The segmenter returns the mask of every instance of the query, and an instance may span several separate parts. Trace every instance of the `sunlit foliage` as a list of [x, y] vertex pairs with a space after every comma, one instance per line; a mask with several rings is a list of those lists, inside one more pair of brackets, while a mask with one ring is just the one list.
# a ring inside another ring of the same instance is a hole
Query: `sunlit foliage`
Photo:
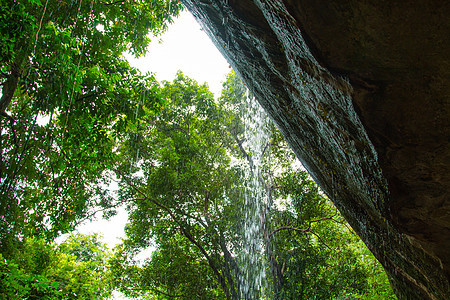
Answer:
[[96, 235], [85, 236], [79, 235], [71, 236], [60, 245], [48, 244], [44, 239], [34, 238], [28, 238], [14, 259], [4, 259], [0, 253], [0, 294], [3, 299], [108, 299], [111, 295], [113, 288], [110, 282], [107, 264], [109, 253], [107, 249], [98, 239]]
[[[244, 181], [241, 166], [249, 163], [252, 154], [245, 145], [243, 118], [245, 89], [239, 78], [232, 73], [225, 82], [222, 97], [215, 101], [207, 88], [179, 73], [172, 83], [165, 82], [159, 93], [165, 106], [159, 114], [138, 113], [139, 125], [121, 145], [122, 165], [118, 168], [121, 202], [126, 203], [130, 214], [129, 223], [126, 228], [127, 237], [112, 259], [113, 272], [120, 290], [130, 296], [146, 295], [158, 299], [240, 299], [244, 271], [236, 256], [242, 247], [243, 223], [248, 207], [244, 206]], [[323, 299], [376, 297], [379, 293], [379, 299], [392, 297], [392, 291], [381, 268], [333, 206], [301, 167], [279, 132], [272, 126], [272, 137], [266, 141], [267, 147], [263, 161], [261, 181], [270, 198], [264, 209], [266, 224], [261, 233], [266, 249], [267, 280], [271, 286], [263, 297], [271, 299]], [[140, 263], [134, 261], [134, 255], [149, 247], [155, 248], [150, 258]]]
[[[152, 97], [152, 89], [156, 82], [151, 75], [142, 75], [121, 56], [126, 50], [138, 56], [145, 54], [151, 35], [163, 32], [182, 7], [179, 2], [170, 0], [112, 1], [7, 0], [0, 3], [0, 83], [2, 90], [0, 106], [0, 249], [4, 256], [10, 256], [23, 237], [44, 234], [49, 240], [73, 228], [78, 221], [92, 216], [94, 206], [106, 209], [114, 205], [111, 196], [105, 188], [109, 184], [103, 173], [111, 168], [115, 161], [114, 151], [119, 135], [126, 127], [142, 97]], [[160, 108], [159, 98], [155, 97], [147, 102], [147, 109], [156, 111]]]
[[[0, 83], [2, 87], [0, 102], [0, 293], [10, 299], [106, 299], [116, 289], [131, 297], [146, 297], [150, 299], [240, 299], [245, 271], [236, 259], [242, 245], [245, 183], [241, 167], [251, 163], [253, 153], [247, 148], [242, 117], [246, 108], [243, 101], [249, 93], [234, 72], [227, 76], [221, 98], [214, 99], [206, 84], [200, 84], [179, 72], [173, 82], [158, 83], [151, 74], [142, 75], [121, 56], [126, 50], [137, 56], [144, 55], [152, 35], [161, 33], [182, 8], [177, 0], [110, 1], [8, 0], [0, 3]], [[361, 242], [299, 164], [280, 133], [271, 124], [271, 137], [267, 139], [259, 179], [269, 198], [262, 211], [265, 224], [262, 231], [269, 286], [262, 296], [272, 299], [386, 299], [393, 297], [385, 274]], [[100, 211], [108, 218], [122, 205], [129, 213], [125, 240], [110, 254], [96, 236], [72, 236], [60, 245], [51, 244], [52, 240]], [[142, 262], [136, 262], [136, 254], [150, 247], [155, 251]], [[108, 188], [113, 180], [118, 184], [117, 194]]]

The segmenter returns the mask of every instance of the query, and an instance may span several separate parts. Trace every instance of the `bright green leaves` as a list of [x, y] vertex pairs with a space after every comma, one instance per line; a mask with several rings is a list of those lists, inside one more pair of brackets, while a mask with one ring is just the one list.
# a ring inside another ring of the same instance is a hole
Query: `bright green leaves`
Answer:
[[128, 45], [132, 53], [137, 56], [143, 55], [146, 51], [146, 47], [150, 41], [148, 34], [150, 29], [155, 35], [163, 32], [166, 28], [166, 22], [172, 22], [172, 16], [177, 16], [182, 7], [178, 1], [170, 0], [144, 1], [140, 0], [131, 2], [124, 1], [107, 3], [102, 4], [105, 13], [109, 18], [108, 22], [104, 21], [101, 23], [104, 27], [104, 35], [110, 37], [114, 42], [114, 37], [119, 36], [123, 38], [123, 42]]
[[37, 6], [41, 6], [42, 4], [43, 3], [39, 0], [29, 0], [27, 1], [31, 4], [33, 4]]
[[151, 258], [147, 259], [138, 267], [134, 261], [129, 257], [133, 254], [120, 247], [111, 261], [112, 272], [117, 281], [116, 283], [119, 290], [129, 297], [137, 297], [145, 294], [153, 299], [166, 299], [174, 297], [181, 299], [223, 299], [224, 295], [211, 270], [198, 248], [193, 245], [181, 233], [172, 233], [174, 234], [159, 241], [158, 249], [152, 252]]
[[[276, 184], [279, 188], [275, 190], [274, 196], [287, 200], [279, 202], [279, 208], [271, 211], [271, 229], [273, 233], [274, 252], [279, 263], [285, 266], [282, 287], [279, 292], [280, 299], [296, 297], [300, 299], [332, 299], [350, 297], [367, 299], [368, 295], [372, 295], [373, 299], [383, 299], [376, 296], [379, 290], [383, 290], [382, 294], [389, 300], [393, 295], [386, 277], [382, 279], [384, 273], [382, 268], [360, 240], [321, 192], [306, 172], [297, 170], [283, 173], [277, 178]], [[380, 287], [376, 287], [373, 283], [374, 273], [378, 274]], [[286, 230], [276, 230], [284, 227]]]
[[[124, 290], [134, 290], [133, 294], [146, 293], [158, 300], [174, 296], [187, 299], [212, 299], [237, 298], [239, 268], [232, 254], [237, 252], [241, 244], [238, 216], [243, 214], [243, 182], [238, 165], [247, 163], [237, 142], [243, 141], [242, 103], [247, 91], [238, 77], [232, 73], [226, 80], [221, 98], [215, 101], [208, 88], [179, 73], [173, 82], [158, 83], [151, 74], [142, 75], [121, 57], [124, 50], [143, 56], [150, 41], [149, 33], [161, 33], [182, 8], [177, 0], [140, 1], [46, 1], [45, 9], [39, 0], [23, 0], [0, 3], [1, 82], [4, 86], [0, 105], [12, 118], [0, 118], [0, 251], [9, 260], [0, 262], [2, 293], [22, 297], [38, 296], [44, 299], [63, 295], [83, 299], [99, 299], [109, 295], [111, 288], [107, 279], [105, 249], [95, 237], [71, 237], [59, 247], [49, 245], [42, 240], [25, 237], [44, 236], [50, 239], [70, 230], [80, 221], [91, 216], [97, 208], [105, 209], [106, 215], [112, 215], [116, 206], [125, 204], [130, 212], [130, 221], [126, 228], [127, 239], [117, 252], [110, 266], [116, 281]], [[302, 298], [363, 297], [378, 288], [388, 295], [383, 274], [379, 269], [370, 273], [374, 258], [359, 259], [363, 248], [306, 174], [293, 165], [295, 158], [280, 133], [273, 129], [264, 161], [262, 178], [275, 201], [267, 213], [266, 227], [274, 245], [273, 257], [283, 269], [279, 298]], [[149, 261], [140, 267], [134, 264], [132, 253], [153, 244], [157, 248]], [[118, 198], [107, 190], [112, 176], [119, 181]], [[280, 227], [291, 227], [298, 230], [285, 230]]]
[[[148, 282], [149, 285], [169, 295], [179, 295], [181, 299], [208, 299], [223, 298], [223, 292], [216, 280], [214, 275], [209, 267], [206, 263], [203, 256], [197, 248], [187, 241], [185, 237], [179, 234], [177, 234], [161, 242], [157, 251], [153, 252], [150, 260], [145, 263], [142, 269], [142, 274], [144, 277], [144, 282]], [[158, 291], [153, 293], [158, 295]]]
[[[231, 74], [225, 84], [221, 99], [214, 101], [207, 89], [179, 73], [173, 82], [165, 82], [156, 94], [161, 95], [164, 105], [160, 113], [144, 114], [138, 108], [135, 118], [127, 120], [129, 132], [118, 151], [123, 159], [118, 172], [121, 178], [121, 201], [128, 203], [130, 215], [126, 229], [127, 237], [113, 261], [116, 279], [122, 290], [134, 296], [145, 295], [159, 299], [178, 297], [182, 299], [239, 298], [239, 279], [237, 275], [243, 271], [231, 253], [238, 253], [242, 246], [242, 230], [239, 226], [245, 216], [243, 179], [239, 165], [248, 164], [247, 157], [237, 143], [244, 141], [242, 115], [245, 90], [238, 78]], [[392, 294], [382, 276], [382, 270], [348, 226], [305, 171], [301, 167], [279, 132], [272, 126], [273, 134], [269, 140], [261, 168], [262, 172], [260, 182], [271, 195], [264, 212], [266, 225], [263, 231], [267, 260], [272, 262], [272, 270], [266, 271], [275, 288], [267, 294], [273, 299], [328, 299], [376, 295], [378, 289], [382, 289], [384, 297]], [[149, 260], [139, 266], [132, 259], [136, 252], [150, 246], [156, 248]], [[383, 280], [379, 287], [374, 284], [374, 276]], [[134, 288], [132, 293], [126, 286]]]
[[[0, 184], [2, 223], [0, 227], [0, 248], [5, 251], [17, 242], [17, 237], [45, 234], [49, 239], [71, 229], [79, 221], [92, 215], [93, 208], [100, 205], [110, 213], [116, 204], [106, 189], [108, 178], [105, 174], [114, 169], [119, 159], [117, 149], [119, 142], [132, 135], [139, 142], [137, 133], [151, 126], [143, 115], [157, 115], [164, 105], [158, 84], [151, 75], [143, 75], [129, 65], [121, 55], [125, 50], [142, 55], [150, 42], [148, 35], [161, 33], [182, 8], [178, 1], [115, 1], [109, 2], [48, 0], [43, 6], [42, 1], [20, 0], [0, 3], [1, 55], [0, 66], [1, 70], [0, 81], [3, 87], [0, 103], [1, 113], [7, 113], [11, 118], [0, 116]], [[127, 133], [127, 126], [132, 126]]]
[[111, 295], [112, 287], [110, 283], [110, 276], [106, 269], [109, 254], [105, 246], [98, 241], [98, 237], [94, 235], [88, 236], [71, 236], [59, 246], [48, 244], [44, 239], [30, 238], [25, 241], [23, 247], [14, 260], [5, 260], [0, 253], [0, 294], [8, 299], [106, 299]]
[[25, 299], [26, 297], [38, 295], [43, 299], [54, 299], [62, 294], [57, 290], [58, 284], [57, 282], [50, 283], [48, 279], [41, 275], [35, 275], [26, 273], [18, 267], [18, 265], [12, 262], [7, 262], [0, 253], [0, 293], [4, 299]]
[[[119, 167], [122, 179], [120, 194], [122, 201], [128, 201], [130, 210], [129, 223], [126, 229], [128, 239], [125, 243], [128, 251], [148, 247], [156, 238], [159, 251], [144, 269], [132, 269], [137, 272], [143, 272], [152, 276], [144, 280], [152, 280], [149, 291], [142, 287], [142, 292], [160, 296], [180, 294], [187, 299], [198, 298], [203, 299], [223, 295], [217, 290], [218, 278], [225, 276], [219, 269], [222, 263], [219, 239], [222, 229], [217, 214], [227, 205], [222, 198], [226, 190], [233, 185], [231, 177], [235, 171], [227, 169], [230, 158], [224, 143], [224, 137], [228, 134], [221, 120], [221, 109], [205, 85], [200, 85], [179, 72], [173, 83], [165, 82], [159, 91], [153, 90], [152, 94], [161, 95], [162, 107], [160, 113], [146, 114], [141, 105], [136, 111], [136, 118], [130, 119], [129, 133], [119, 149], [123, 164]], [[167, 265], [167, 253], [179, 251], [178, 260]], [[134, 286], [144, 284], [142, 276], [137, 276], [138, 280], [130, 284]], [[122, 266], [123, 273], [131, 272], [130, 267]], [[219, 289], [228, 289], [225, 285]], [[205, 284], [209, 292], [205, 291]]]

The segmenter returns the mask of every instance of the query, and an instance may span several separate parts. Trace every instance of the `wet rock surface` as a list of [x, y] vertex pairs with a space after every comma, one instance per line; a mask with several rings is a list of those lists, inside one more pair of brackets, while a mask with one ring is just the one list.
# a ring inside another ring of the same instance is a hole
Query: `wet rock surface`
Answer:
[[182, 0], [184, 4], [202, 24], [212, 40], [249, 87], [285, 136], [301, 161], [383, 265], [392, 278], [393, 285], [400, 299], [450, 299], [450, 96], [450, 5], [444, 1], [398, 1], [236, 0]]

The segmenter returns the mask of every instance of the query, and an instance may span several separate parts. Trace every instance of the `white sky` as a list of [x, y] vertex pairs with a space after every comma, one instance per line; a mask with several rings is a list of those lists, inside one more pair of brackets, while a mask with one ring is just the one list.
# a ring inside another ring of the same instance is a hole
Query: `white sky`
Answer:
[[[151, 72], [155, 74], [156, 78], [160, 81], [164, 80], [171, 81], [175, 78], [176, 71], [181, 70], [186, 75], [201, 83], [207, 82], [210, 88], [215, 94], [217, 98], [220, 94], [222, 83], [225, 79], [226, 75], [231, 71], [229, 65], [204, 32], [189, 12], [185, 11], [171, 25], [166, 33], [160, 37], [153, 40], [148, 52], [146, 56], [138, 59], [133, 58], [131, 55], [126, 56], [131, 65], [140, 69], [142, 73]], [[99, 233], [103, 235], [103, 240], [111, 248], [116, 244], [120, 242], [120, 238], [124, 236], [124, 228], [127, 218], [127, 213], [122, 209], [117, 215], [108, 221], [101, 219], [97, 221], [85, 223], [79, 226], [77, 231], [84, 234], [95, 233]], [[160, 44], [157, 40], [161, 40]]]
[[[175, 78], [176, 72], [180, 70], [189, 77], [194, 79], [200, 83], [207, 82], [211, 90], [215, 93], [216, 97], [220, 96], [220, 92], [227, 73], [231, 71], [230, 66], [204, 32], [202, 31], [200, 26], [189, 12], [185, 11], [170, 26], [168, 31], [160, 38], [154, 38], [145, 57], [137, 59], [131, 56], [126, 56], [131, 65], [139, 69], [144, 73], [149, 71], [155, 73], [158, 80], [160, 81], [164, 80], [171, 81]], [[161, 39], [160, 43], [157, 42]]]

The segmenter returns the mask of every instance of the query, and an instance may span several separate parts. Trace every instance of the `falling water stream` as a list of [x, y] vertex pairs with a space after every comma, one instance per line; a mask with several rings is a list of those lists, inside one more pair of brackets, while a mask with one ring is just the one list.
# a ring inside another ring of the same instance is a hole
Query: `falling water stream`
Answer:
[[239, 255], [241, 267], [240, 290], [242, 299], [263, 299], [265, 290], [267, 289], [266, 268], [263, 237], [264, 223], [267, 199], [266, 191], [261, 180], [261, 168], [262, 161], [267, 145], [270, 133], [268, 129], [268, 117], [257, 101], [252, 97], [246, 96], [246, 109], [243, 117], [245, 128], [245, 150], [247, 154], [246, 160], [243, 167], [245, 179], [243, 225], [243, 245], [241, 253]]

